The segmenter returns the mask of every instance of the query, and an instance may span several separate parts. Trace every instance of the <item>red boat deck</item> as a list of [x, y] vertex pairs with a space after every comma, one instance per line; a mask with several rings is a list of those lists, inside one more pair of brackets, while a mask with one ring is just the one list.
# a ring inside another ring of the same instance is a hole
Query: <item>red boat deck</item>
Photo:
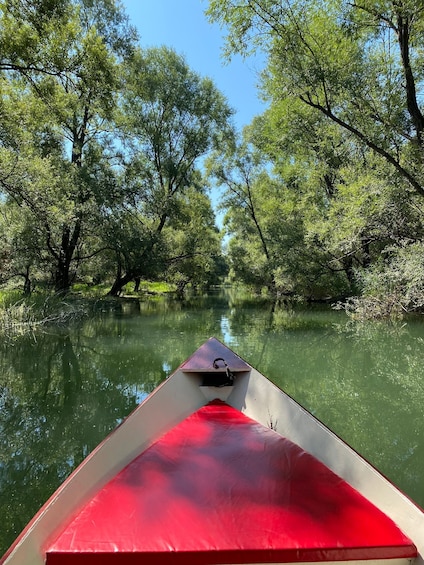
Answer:
[[262, 563], [307, 562], [415, 557], [416, 548], [394, 523], [345, 482], [296, 445], [223, 403], [215, 401], [189, 416], [138, 457], [90, 500], [47, 551], [47, 565], [88, 564], [133, 564], [142, 562], [152, 565], [197, 565], [235, 563]]

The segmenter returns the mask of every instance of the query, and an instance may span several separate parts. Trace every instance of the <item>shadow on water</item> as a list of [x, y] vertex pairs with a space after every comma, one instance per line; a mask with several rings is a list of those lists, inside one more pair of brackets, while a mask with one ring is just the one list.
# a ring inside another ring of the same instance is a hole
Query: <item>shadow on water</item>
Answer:
[[4, 552], [35, 512], [79, 462], [160, 382], [211, 335], [220, 339], [311, 411], [360, 452], [420, 504], [424, 506], [424, 443], [422, 439], [422, 408], [424, 401], [424, 324], [416, 320], [402, 326], [379, 324], [352, 325], [343, 313], [320, 307], [306, 309], [281, 303], [275, 304], [228, 290], [190, 298], [186, 302], [170, 299], [145, 301], [131, 300], [101, 302], [91, 318], [65, 330], [51, 328], [49, 333], [21, 336], [0, 343], [0, 506], [2, 510], [2, 527], [0, 531], [0, 554]]

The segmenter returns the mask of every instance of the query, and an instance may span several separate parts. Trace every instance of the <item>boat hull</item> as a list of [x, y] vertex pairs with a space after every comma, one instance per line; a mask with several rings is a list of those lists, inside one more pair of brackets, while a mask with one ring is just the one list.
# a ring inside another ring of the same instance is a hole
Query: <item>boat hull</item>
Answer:
[[[313, 416], [256, 370], [219, 342], [211, 339], [183, 364], [163, 383], [111, 434], [93, 452], [72, 474], [37, 514], [15, 543], [0, 561], [2, 565], [40, 565], [46, 562], [50, 565], [71, 563], [135, 563], [142, 553], [142, 548], [135, 551], [121, 551], [115, 547], [113, 551], [102, 551], [95, 547], [90, 551], [66, 551], [57, 541], [70, 525], [81, 513], [81, 509], [135, 460], [155, 446], [167, 434], [218, 397], [226, 405], [280, 438], [289, 441], [328, 469], [392, 520], [417, 548], [417, 556], [407, 549], [398, 553], [374, 555], [370, 549], [365, 553], [328, 552], [276, 551], [267, 553], [229, 550], [202, 557], [197, 544], [191, 553], [186, 546], [172, 548], [169, 563], [279, 563], [326, 562], [331, 563], [375, 561], [381, 564], [404, 565], [413, 561], [418, 564], [423, 563], [424, 543], [424, 513], [374, 468]], [[214, 386], [209, 383], [218, 374], [226, 376], [229, 370], [235, 377], [233, 386]], [[146, 549], [144, 556], [150, 564], [154, 561]], [[214, 365], [215, 359], [224, 359]], [[165, 563], [162, 555], [158, 562]]]

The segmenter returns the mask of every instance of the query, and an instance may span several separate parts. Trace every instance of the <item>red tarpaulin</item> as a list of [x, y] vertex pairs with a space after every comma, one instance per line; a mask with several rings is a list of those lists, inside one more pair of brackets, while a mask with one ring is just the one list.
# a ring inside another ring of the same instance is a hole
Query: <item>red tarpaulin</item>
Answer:
[[416, 556], [416, 548], [389, 518], [323, 465], [293, 443], [222, 402], [215, 401], [192, 414], [134, 460], [90, 500], [47, 551], [47, 565], [134, 563], [185, 565], [319, 561], [406, 557]]

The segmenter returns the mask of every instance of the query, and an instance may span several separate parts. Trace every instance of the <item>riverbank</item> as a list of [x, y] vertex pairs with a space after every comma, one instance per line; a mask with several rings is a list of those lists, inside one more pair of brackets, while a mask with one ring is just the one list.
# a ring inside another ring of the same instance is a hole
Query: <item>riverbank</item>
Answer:
[[149, 297], [149, 299], [175, 293], [175, 287], [163, 282], [145, 282], [136, 294], [131, 288], [125, 289], [121, 296], [117, 298], [107, 296], [107, 286], [92, 286], [80, 284], [74, 286], [69, 294], [64, 297], [50, 292], [36, 292], [28, 296], [23, 296], [21, 291], [12, 289], [0, 291], [0, 333], [11, 336], [33, 331], [39, 328], [52, 325], [61, 326], [67, 325], [87, 317], [94, 311], [105, 306], [109, 308], [120, 301], [127, 299]]

